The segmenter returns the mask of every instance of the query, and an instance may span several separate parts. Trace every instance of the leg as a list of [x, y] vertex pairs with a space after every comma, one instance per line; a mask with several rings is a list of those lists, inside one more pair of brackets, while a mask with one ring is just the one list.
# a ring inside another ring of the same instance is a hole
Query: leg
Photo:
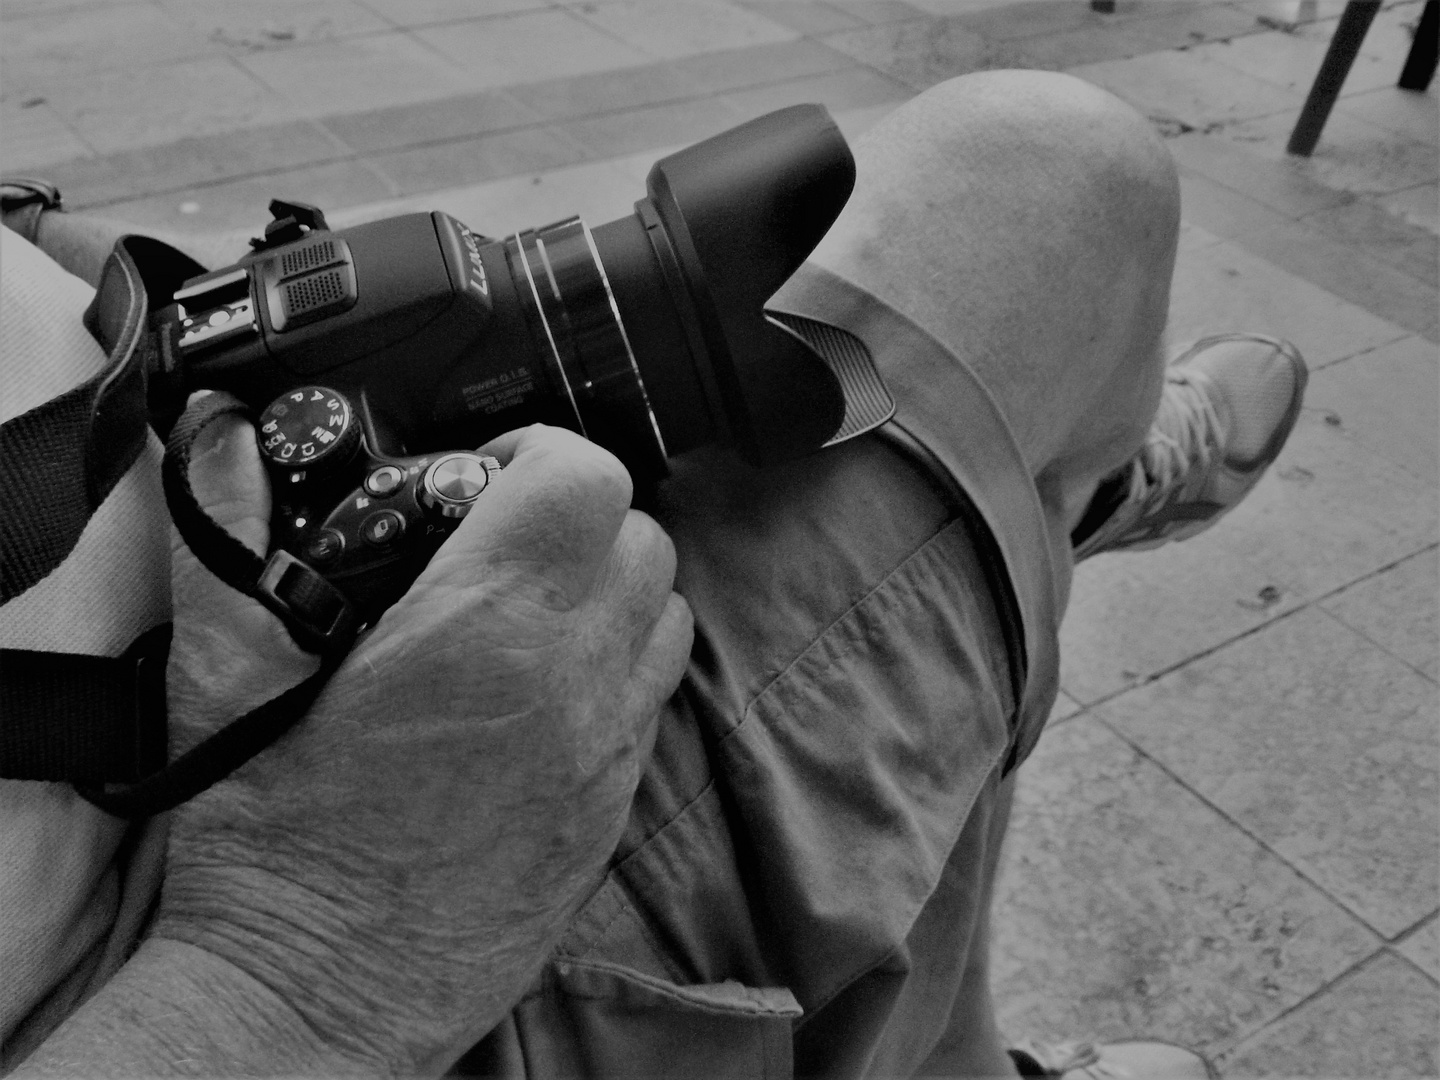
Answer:
[[[695, 728], [706, 733], [710, 769], [690, 789], [696, 804], [713, 776], [748, 888], [750, 930], [768, 967], [757, 973], [688, 954], [683, 965], [706, 976], [791, 987], [807, 1012], [796, 1038], [796, 1073], [841, 1071], [858, 1045], [876, 1075], [906, 1075], [925, 1064], [955, 1076], [1011, 1073], [988, 1000], [985, 916], [1009, 785], [999, 785], [994, 723], [1010, 710], [989, 707], [952, 678], [975, 657], [963, 627], [978, 625], [991, 651], [999, 646], [994, 618], [966, 587], [974, 548], [945, 549], [939, 579], [917, 577], [956, 514], [914, 462], [874, 436], [786, 467], [753, 474], [719, 451], [683, 459], [662, 494], [659, 514], [678, 546], [681, 590], [695, 610], [699, 643], [682, 713], [662, 726], [662, 736]], [[996, 401], [1025, 461], [1018, 482], [1039, 488], [1058, 573], [1069, 574], [1069, 535], [1100, 479], [1136, 453], [1154, 417], [1162, 380], [1161, 342], [1178, 220], [1176, 185], [1167, 154], [1139, 117], [1107, 94], [1060, 75], [1000, 73], [965, 77], [921, 95], [858, 142], [858, 189], [814, 260], [900, 310], [973, 368]], [[636, 913], [663, 940], [700, 939], [685, 912], [656, 903]], [[656, 817], [623, 849], [627, 859], [655, 860], [674, 819]], [[875, 819], [907, 824], [886, 832]]]
[[814, 259], [867, 289], [915, 320], [971, 365], [997, 400], [1028, 461], [1050, 521], [1057, 565], [1068, 565], [1069, 537], [1100, 479], [1136, 453], [1156, 413], [1163, 375], [1162, 341], [1178, 225], [1178, 189], [1170, 156], [1142, 118], [1109, 94], [1067, 76], [1036, 72], [992, 72], [967, 76], [933, 88], [880, 123], [856, 144], [860, 181], [845, 211]]

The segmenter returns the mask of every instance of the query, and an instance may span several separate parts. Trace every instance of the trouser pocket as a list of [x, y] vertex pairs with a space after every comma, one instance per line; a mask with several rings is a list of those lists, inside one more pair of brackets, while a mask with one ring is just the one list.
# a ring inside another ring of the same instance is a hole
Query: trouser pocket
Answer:
[[631, 1080], [729, 1080], [756, 1078], [787, 1080], [792, 1076], [792, 1025], [802, 1011], [789, 989], [755, 988], [733, 981], [685, 986], [607, 961], [560, 959], [549, 965], [540, 987], [517, 1006], [506, 1021], [463, 1061], [461, 1071], [473, 1075], [608, 1078]]

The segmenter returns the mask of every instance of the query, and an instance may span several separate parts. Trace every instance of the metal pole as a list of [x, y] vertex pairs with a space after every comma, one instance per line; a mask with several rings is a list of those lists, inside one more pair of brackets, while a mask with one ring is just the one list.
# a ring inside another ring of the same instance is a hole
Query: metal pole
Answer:
[[1380, 7], [1380, 0], [1351, 0], [1346, 6], [1287, 146], [1287, 153], [1308, 157], [1312, 152], [1368, 29]]
[[1403, 89], [1423, 92], [1427, 89], [1437, 67], [1437, 40], [1440, 36], [1440, 0], [1427, 0], [1414, 40], [1397, 85]]

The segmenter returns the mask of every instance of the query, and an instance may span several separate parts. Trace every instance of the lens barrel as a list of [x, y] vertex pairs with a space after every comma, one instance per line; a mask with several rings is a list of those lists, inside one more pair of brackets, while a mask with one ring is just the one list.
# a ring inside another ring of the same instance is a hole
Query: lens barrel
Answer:
[[662, 472], [667, 450], [621, 316], [590, 230], [577, 216], [550, 225], [517, 233], [506, 240], [506, 253], [537, 351], [553, 360], [552, 376], [571, 404], [580, 433], [610, 449], [623, 460], [646, 471]]

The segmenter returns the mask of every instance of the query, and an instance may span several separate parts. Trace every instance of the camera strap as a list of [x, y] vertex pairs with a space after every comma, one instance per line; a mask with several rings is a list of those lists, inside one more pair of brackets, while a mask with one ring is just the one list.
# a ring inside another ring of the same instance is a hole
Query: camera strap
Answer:
[[[105, 352], [105, 362], [93, 377], [0, 424], [0, 490], [8, 510], [0, 518], [0, 606], [17, 599], [54, 573], [71, 557], [91, 520], [140, 456], [147, 439], [147, 374], [154, 344], [148, 330], [147, 277], [161, 288], [204, 270], [182, 253], [149, 238], [126, 237], [111, 254], [95, 297], [84, 313], [84, 324]], [[6, 647], [0, 654], [0, 778], [91, 783], [134, 780], [164, 763], [166, 748], [164, 674], [170, 639], [169, 622], [140, 633], [119, 657]], [[58, 208], [59, 194], [39, 181], [0, 182], [0, 203], [8, 224], [35, 225], [15, 217], [17, 211], [42, 212]], [[37, 355], [27, 362], [44, 365], [50, 358]]]
[[[167, 765], [166, 669], [172, 624], [159, 625], [139, 636], [120, 657], [16, 649], [0, 649], [0, 777], [72, 782], [83, 797], [109, 813], [128, 818], [150, 817], [182, 803], [234, 771], [303, 717], [343, 659], [360, 626], [346, 602], [326, 580], [284, 552], [265, 561], [234, 539], [199, 507], [188, 479], [189, 454], [195, 438], [213, 418], [245, 408], [233, 398], [212, 393], [173, 431], [161, 474], [172, 516], [191, 549], [216, 576], [277, 611], [301, 647], [323, 654], [320, 669], [302, 682], [236, 720]], [[175, 415], [166, 340], [150, 331], [151, 307], [166, 304], [184, 281], [206, 270], [175, 248], [151, 238], [127, 235], [116, 243], [83, 321], [108, 358], [101, 371], [85, 382], [0, 425], [0, 486], [12, 511], [0, 517], [0, 604], [20, 595], [55, 571], [73, 551], [91, 518], [139, 457], [153, 415]]]

